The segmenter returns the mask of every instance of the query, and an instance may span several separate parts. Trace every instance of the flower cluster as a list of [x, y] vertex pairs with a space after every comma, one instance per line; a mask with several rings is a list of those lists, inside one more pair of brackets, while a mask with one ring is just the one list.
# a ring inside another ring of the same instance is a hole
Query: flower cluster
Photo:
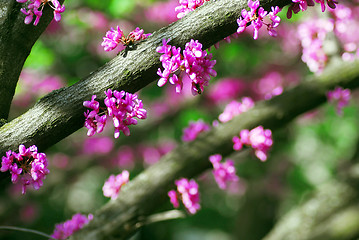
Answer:
[[198, 185], [196, 181], [192, 179], [189, 181], [185, 178], [181, 178], [183, 179], [176, 180], [175, 183], [177, 187], [177, 192], [174, 190], [169, 191], [168, 194], [169, 197], [171, 202], [175, 208], [179, 208], [179, 198], [181, 199], [188, 212], [191, 214], [195, 214], [200, 208], [200, 204], [199, 203], [200, 199], [198, 189]]
[[217, 154], [210, 156], [209, 159], [213, 166], [213, 174], [218, 185], [221, 189], [226, 189], [227, 187], [227, 183], [230, 182], [237, 182], [239, 179], [237, 175], [236, 174], [236, 170], [234, 166], [234, 162], [231, 160], [227, 160], [227, 161], [223, 163], [219, 162], [222, 160], [222, 156], [220, 154]]
[[315, 19], [301, 23], [298, 27], [298, 36], [301, 42], [303, 48], [302, 61], [306, 63], [310, 70], [315, 73], [319, 73], [322, 72], [328, 60], [328, 57], [324, 50], [324, 42], [326, 38], [327, 34], [333, 31], [334, 25], [332, 21], [325, 19]]
[[123, 31], [119, 28], [121, 27], [117, 26], [116, 29], [112, 28], [108, 31], [106, 33], [105, 37], [103, 37], [103, 41], [100, 46], [103, 46], [105, 51], [110, 51], [114, 49], [120, 44], [124, 45], [125, 46], [132, 45], [137, 41], [143, 40], [147, 38], [152, 33], [144, 34], [144, 30], [137, 27], [137, 28], [129, 33], [127, 37], [124, 36]]
[[224, 123], [225, 122], [227, 122], [234, 118], [236, 116], [251, 109], [254, 105], [254, 101], [250, 98], [248, 97], [244, 97], [243, 99], [242, 97], [242, 102], [239, 102], [235, 100], [232, 101], [225, 107], [224, 112], [219, 115], [219, 120]]
[[348, 105], [351, 97], [351, 93], [350, 89], [344, 89], [340, 87], [336, 87], [333, 91], [329, 91], [327, 94], [328, 101], [333, 103], [335, 102], [337, 103], [336, 110], [338, 115], [341, 116], [343, 113], [342, 108]]
[[129, 172], [126, 170], [123, 171], [123, 172], [115, 176], [113, 175], [110, 176], [104, 184], [103, 188], [102, 188], [104, 196], [109, 197], [111, 197], [111, 199], [116, 199], [123, 185], [124, 185], [129, 182]]
[[30, 2], [27, 7], [27, 9], [23, 8], [22, 7], [20, 11], [26, 15], [25, 20], [24, 19], [25, 24], [30, 24], [32, 21], [34, 16], [36, 16], [35, 20], [33, 24], [34, 25], [36, 26], [39, 22], [40, 19], [42, 15], [42, 11], [45, 5], [48, 4], [54, 11], [54, 20], [58, 22], [61, 20], [61, 15], [65, 10], [65, 6], [60, 4], [61, 3], [57, 0], [15, 0], [18, 2], [23, 3]]
[[[287, 13], [287, 17], [289, 20], [292, 16], [292, 12], [296, 14], [300, 11], [304, 11], [306, 10], [308, 6], [314, 6], [315, 4], [313, 0], [292, 0], [292, 4], [291, 5], [288, 9]], [[336, 8], [336, 5], [334, 5], [339, 3], [335, 0], [326, 0], [327, 4], [329, 8], [334, 9]], [[320, 3], [322, 12], [326, 11], [325, 10], [325, 0], [315, 0], [315, 2]]]
[[342, 46], [342, 50], [344, 51], [342, 55], [342, 59], [346, 61], [351, 61], [355, 59], [359, 58], [359, 34], [357, 34], [359, 27], [359, 15], [357, 14], [359, 7], [357, 6], [347, 6], [343, 4], [339, 4], [335, 10], [330, 12], [334, 18], [334, 26], [335, 24], [334, 32], [336, 37], [340, 42]]
[[139, 119], [147, 119], [147, 113], [143, 106], [142, 102], [136, 94], [132, 94], [124, 91], [113, 91], [109, 88], [105, 93], [107, 97], [105, 98], [104, 103], [106, 107], [105, 115], [99, 116], [100, 109], [100, 105], [98, 101], [95, 101], [97, 95], [93, 95], [91, 101], [84, 101], [83, 105], [91, 110], [87, 110], [84, 114], [86, 118], [85, 122], [85, 126], [88, 130], [87, 135], [92, 137], [96, 132], [98, 133], [102, 132], [106, 123], [108, 117], [112, 117], [115, 130], [114, 137], [117, 138], [119, 137], [121, 130], [126, 137], [130, 135], [129, 125], [136, 125], [137, 121], [136, 117]]
[[2, 156], [1, 172], [9, 171], [11, 175], [11, 182], [16, 183], [20, 180], [22, 187], [22, 194], [26, 194], [26, 187], [31, 184], [37, 191], [43, 184], [43, 179], [45, 179], [47, 174], [50, 172], [47, 167], [48, 165], [48, 161], [44, 153], [39, 153], [37, 147], [34, 145], [28, 148], [23, 145], [19, 145], [19, 153], [14, 152], [10, 150], [6, 152], [6, 156]]
[[[250, 9], [250, 12], [245, 9], [242, 10], [242, 16], [238, 19], [237, 20], [238, 26], [237, 33], [242, 33], [250, 23], [254, 31], [253, 36], [254, 40], [258, 38], [258, 32], [260, 28], [264, 25], [266, 24], [269, 35], [273, 36], [273, 37], [277, 36], [277, 32], [273, 29], [275, 28], [279, 25], [280, 21], [281, 20], [279, 16], [275, 16], [282, 10], [277, 6], [271, 8], [271, 12], [268, 14], [268, 12], [266, 11], [261, 7], [259, 7], [260, 3], [259, 0], [258, 0], [254, 2], [250, 0], [248, 0], [248, 5]], [[271, 22], [272, 23], [267, 23], [263, 22], [265, 16], [266, 16], [268, 15]]]
[[93, 218], [93, 214], [89, 214], [88, 216], [78, 213], [74, 215], [73, 214], [72, 219], [71, 219], [59, 224], [55, 224], [55, 229], [51, 237], [61, 240], [66, 239], [70, 236], [75, 232], [81, 229], [85, 225], [89, 223]]
[[267, 129], [263, 129], [262, 125], [257, 127], [255, 128], [249, 131], [250, 130], [245, 129], [240, 132], [240, 137], [236, 136], [232, 138], [232, 140], [234, 144], [233, 148], [238, 151], [242, 149], [243, 145], [245, 145], [249, 146], [253, 148], [258, 159], [262, 161], [266, 161], [267, 157], [267, 153], [268, 151], [271, 147], [273, 143], [271, 130]]
[[189, 124], [189, 126], [183, 130], [183, 132], [182, 141], [187, 142], [195, 140], [200, 133], [203, 132], [208, 131], [210, 130], [210, 126], [200, 119], [196, 122], [191, 121]]
[[179, 0], [179, 2], [180, 6], [177, 6], [175, 9], [176, 14], [177, 12], [177, 18], [179, 18], [179, 19], [185, 16], [188, 12], [193, 11], [198, 7], [204, 4], [205, 1], [210, 1], [208, 0]]
[[210, 76], [216, 76], [217, 74], [213, 68], [217, 61], [212, 60], [212, 54], [208, 54], [205, 50], [202, 50], [202, 44], [192, 39], [190, 42], [186, 43], [185, 48], [182, 55], [180, 47], [176, 48], [175, 46], [168, 45], [169, 40], [163, 39], [163, 45], [157, 48], [156, 51], [163, 54], [160, 58], [164, 70], [158, 69], [157, 74], [161, 77], [157, 84], [160, 87], [164, 86], [168, 81], [172, 84], [176, 86], [176, 91], [177, 93], [181, 92], [183, 85], [182, 80], [176, 74], [177, 72], [184, 71], [190, 78], [192, 82], [192, 94], [194, 95], [203, 93], [204, 86], [208, 86], [208, 81], [210, 80]]

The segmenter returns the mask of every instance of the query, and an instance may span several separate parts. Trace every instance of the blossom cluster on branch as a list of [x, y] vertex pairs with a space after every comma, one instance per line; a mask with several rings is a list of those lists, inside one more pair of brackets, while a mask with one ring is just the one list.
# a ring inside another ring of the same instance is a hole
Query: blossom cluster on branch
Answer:
[[168, 81], [172, 84], [176, 86], [176, 92], [180, 93], [183, 87], [183, 83], [180, 75], [183, 72], [189, 76], [192, 82], [192, 86], [191, 90], [193, 95], [201, 94], [204, 90], [204, 86], [208, 86], [209, 81], [211, 76], [216, 76], [217, 74], [213, 68], [216, 63], [216, 60], [212, 60], [212, 54], [208, 54], [205, 50], [202, 50], [202, 44], [197, 40], [190, 39], [192, 40], [186, 44], [185, 47], [181, 55], [181, 47], [176, 48], [175, 46], [168, 45], [169, 40], [163, 39], [162, 43], [163, 45], [157, 48], [156, 51], [163, 54], [160, 58], [161, 63], [162, 61], [163, 72], [160, 67], [156, 73], [161, 77], [157, 84], [160, 87], [164, 86]]
[[152, 33], [144, 34], [144, 30], [138, 27], [134, 30], [129, 33], [127, 37], [126, 38], [123, 32], [118, 25], [117, 27], [116, 25], [116, 29], [112, 28], [108, 31], [106, 33], [105, 37], [103, 37], [103, 41], [100, 46], [103, 46], [105, 51], [109, 51], [113, 50], [120, 44], [124, 45], [122, 46], [127, 46], [132, 45], [137, 41], [143, 40], [150, 36], [151, 34]]
[[181, 179], [175, 181], [175, 183], [177, 187], [177, 192], [176, 190], [172, 190], [168, 192], [168, 196], [169, 196], [171, 202], [175, 208], [179, 208], [179, 200], [181, 200], [186, 209], [190, 214], [194, 214], [200, 209], [200, 205], [199, 203], [200, 199], [197, 182], [193, 179], [189, 180], [185, 178], [181, 178]]
[[132, 94], [124, 91], [120, 91], [108, 89], [105, 93], [107, 97], [105, 98], [104, 103], [106, 105], [106, 109], [100, 113], [100, 103], [97, 101], [95, 101], [97, 95], [92, 95], [91, 101], [84, 101], [83, 105], [92, 111], [88, 110], [83, 114], [86, 118], [85, 122], [85, 126], [88, 130], [87, 135], [92, 137], [96, 132], [98, 133], [102, 132], [107, 121], [107, 117], [112, 117], [113, 123], [115, 130], [114, 137], [117, 138], [119, 137], [121, 130], [126, 137], [130, 135], [129, 125], [136, 125], [138, 120], [134, 118], [143, 119], [147, 119], [147, 111], [143, 108], [143, 104], [136, 94]]
[[261, 126], [259, 126], [251, 130], [245, 129], [240, 132], [239, 137], [235, 135], [232, 140], [234, 144], [233, 149], [238, 151], [242, 149], [244, 145], [249, 146], [253, 148], [257, 157], [258, 158], [262, 161], [266, 161], [267, 159], [267, 153], [271, 147], [273, 143], [271, 130], [267, 129], [265, 129]]
[[24, 19], [25, 24], [29, 24], [33, 21], [33, 17], [36, 16], [33, 25], [37, 26], [39, 22], [42, 15], [42, 12], [46, 4], [51, 7], [54, 11], [54, 20], [58, 22], [61, 20], [61, 15], [65, 10], [65, 6], [60, 4], [61, 3], [57, 0], [15, 0], [20, 3], [24, 3], [29, 2], [28, 6], [27, 4], [27, 9], [22, 7], [20, 11], [26, 15], [25, 20]]
[[70, 236], [75, 232], [81, 229], [85, 225], [89, 223], [93, 218], [93, 214], [89, 214], [88, 216], [78, 213], [74, 215], [73, 215], [71, 219], [59, 224], [55, 224], [55, 229], [51, 237], [56, 238], [54, 239], [62, 240], [66, 239]]
[[2, 157], [1, 167], [0, 171], [3, 172], [9, 171], [11, 175], [11, 182], [16, 183], [20, 180], [22, 187], [22, 194], [26, 194], [26, 187], [31, 184], [33, 188], [37, 190], [43, 185], [43, 181], [46, 177], [46, 175], [50, 172], [48, 168], [48, 161], [44, 153], [39, 153], [37, 147], [34, 145], [27, 148], [23, 145], [19, 145], [19, 153], [14, 152], [10, 150], [6, 152], [6, 156]]

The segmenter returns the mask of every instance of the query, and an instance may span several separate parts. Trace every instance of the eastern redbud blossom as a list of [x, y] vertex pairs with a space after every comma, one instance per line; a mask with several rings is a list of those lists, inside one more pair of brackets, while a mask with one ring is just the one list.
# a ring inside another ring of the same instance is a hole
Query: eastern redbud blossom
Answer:
[[124, 36], [123, 31], [119, 28], [121, 27], [117, 26], [116, 29], [112, 28], [108, 31], [106, 33], [105, 37], [103, 37], [103, 41], [100, 46], [103, 46], [105, 51], [110, 51], [114, 49], [120, 44], [124, 45], [125, 46], [132, 45], [137, 41], [143, 40], [147, 38], [147, 37], [151, 35], [151, 33], [147, 34], [144, 34], [144, 30], [137, 27], [137, 28], [129, 33], [127, 37]]
[[25, 20], [24, 19], [25, 24], [30, 24], [32, 21], [34, 16], [36, 16], [33, 25], [37, 25], [42, 15], [42, 9], [43, 11], [45, 5], [48, 4], [54, 11], [54, 20], [58, 22], [61, 20], [61, 15], [65, 10], [65, 6], [60, 4], [61, 3], [57, 0], [15, 0], [18, 2], [23, 3], [30, 2], [27, 7], [27, 9], [22, 7], [20, 11], [26, 15]]
[[59, 224], [55, 224], [55, 229], [52, 235], [50, 236], [56, 239], [62, 240], [66, 239], [74, 233], [83, 228], [83, 226], [87, 224], [93, 219], [93, 215], [89, 214], [88, 216], [78, 213], [74, 215], [73, 215], [71, 219]]
[[200, 133], [202, 132], [209, 131], [210, 129], [210, 125], [205, 123], [204, 121], [200, 119], [196, 122], [191, 121], [189, 124], [189, 126], [183, 130], [182, 141], [187, 142], [195, 140]]
[[[296, 14], [300, 11], [304, 11], [306, 10], [308, 6], [314, 6], [315, 4], [313, 0], [292, 0], [292, 4], [289, 7], [287, 13], [287, 17], [289, 20], [292, 16], [292, 11], [295, 15]], [[334, 5], [339, 3], [335, 0], [326, 0], [327, 2], [328, 7], [335, 9], [336, 7], [336, 5]], [[315, 2], [320, 3], [322, 12], [326, 11], [325, 10], [325, 0], [315, 0]]]
[[[254, 2], [250, 0], [248, 0], [248, 5], [250, 9], [249, 13], [246, 9], [242, 10], [241, 14], [242, 16], [238, 19], [237, 20], [238, 26], [237, 33], [242, 33], [250, 23], [253, 28], [254, 32], [253, 34], [253, 38], [256, 39], [258, 38], [258, 32], [260, 28], [264, 25], [266, 24], [269, 35], [273, 36], [274, 38], [277, 34], [274, 28], [275, 28], [279, 25], [280, 21], [280, 17], [275, 15], [281, 11], [281, 10], [278, 6], [274, 7], [272, 7], [272, 11], [268, 14], [268, 12], [266, 11], [261, 7], [259, 7], [260, 3], [259, 0], [258, 0]], [[268, 15], [271, 22], [272, 23], [266, 23], [263, 21], [265, 16], [266, 16]]]
[[121, 130], [126, 137], [130, 135], [129, 125], [136, 125], [138, 120], [134, 118], [143, 119], [147, 119], [147, 113], [143, 106], [142, 100], [140, 100], [136, 94], [132, 94], [124, 91], [119, 92], [115, 90], [108, 89], [105, 93], [107, 97], [103, 100], [107, 108], [104, 112], [105, 115], [100, 116], [99, 113], [100, 108], [99, 106], [99, 102], [95, 101], [96, 95], [93, 95], [91, 101], [84, 101], [83, 105], [91, 110], [87, 110], [84, 114], [86, 118], [85, 122], [85, 126], [88, 130], [87, 135], [92, 137], [96, 132], [98, 133], [102, 132], [106, 123], [107, 117], [112, 117], [113, 123], [115, 130], [114, 137], [117, 138], [119, 137]]
[[328, 33], [332, 32], [334, 27], [333, 21], [326, 19], [310, 19], [312, 20], [301, 23], [298, 27], [297, 33], [300, 40], [303, 48], [302, 61], [306, 63], [310, 70], [315, 73], [321, 73], [326, 65], [328, 60], [328, 57], [324, 50], [324, 42], [326, 37]]
[[245, 145], [253, 148], [258, 159], [262, 161], [266, 161], [267, 157], [267, 153], [271, 147], [273, 143], [271, 130], [267, 129], [263, 129], [262, 125], [250, 130], [250, 131], [246, 129], [242, 130], [239, 135], [240, 137], [236, 136], [232, 139], [234, 146], [233, 145], [234, 150], [241, 150], [244, 144]]
[[236, 170], [234, 166], [234, 162], [231, 160], [227, 160], [227, 161], [223, 163], [219, 162], [222, 160], [222, 156], [220, 154], [217, 154], [210, 156], [209, 159], [213, 166], [213, 174], [218, 185], [221, 189], [226, 189], [229, 182], [237, 182], [239, 179], [237, 175], [236, 174]]
[[175, 183], [177, 187], [177, 192], [174, 190], [169, 191], [168, 194], [169, 197], [171, 202], [175, 208], [179, 208], [179, 200], [180, 198], [182, 202], [190, 214], [194, 214], [200, 209], [200, 205], [199, 203], [200, 199], [198, 189], [198, 185], [195, 180], [191, 179], [189, 182], [187, 178], [181, 178], [183, 179], [176, 180]]
[[327, 96], [329, 102], [333, 103], [337, 103], [336, 110], [337, 114], [341, 117], [343, 113], [342, 108], [348, 105], [351, 97], [351, 93], [350, 89], [344, 89], [340, 87], [336, 87], [333, 91], [328, 91]]
[[123, 171], [123, 172], [115, 176], [116, 175], [110, 175], [110, 176], [106, 181], [102, 189], [105, 197], [111, 197], [112, 200], [116, 199], [123, 185], [124, 185], [129, 182], [129, 172], [126, 170]]
[[210, 1], [208, 0], [179, 0], [179, 2], [180, 6], [177, 6], [175, 9], [176, 14], [177, 12], [177, 18], [179, 18], [179, 19], [185, 16], [188, 12], [193, 11], [198, 7], [202, 5], [206, 1]]
[[6, 156], [3, 156], [0, 171], [3, 172], [9, 171], [11, 175], [11, 182], [16, 183], [20, 180], [22, 187], [22, 194], [26, 194], [26, 187], [31, 184], [36, 191], [43, 185], [43, 179], [45, 179], [47, 174], [50, 172], [47, 167], [48, 165], [48, 161], [44, 153], [39, 153], [36, 146], [34, 145], [28, 148], [23, 145], [19, 145], [19, 153], [13, 152], [10, 150], [6, 152]]
[[160, 58], [164, 70], [158, 69], [157, 74], [161, 77], [157, 84], [160, 88], [168, 82], [176, 86], [176, 92], [180, 93], [183, 86], [182, 78], [177, 75], [179, 71], [184, 71], [190, 78], [192, 82], [192, 94], [195, 95], [200, 94], [204, 91], [204, 86], [208, 86], [208, 83], [211, 76], [216, 76], [217, 74], [213, 68], [217, 61], [212, 60], [212, 54], [208, 54], [205, 50], [202, 52], [202, 44], [192, 39], [190, 42], [186, 43], [185, 48], [181, 55], [181, 47], [176, 48], [175, 46], [168, 45], [169, 40], [163, 39], [162, 46], [157, 47], [156, 51], [163, 54]]
[[235, 100], [231, 101], [225, 108], [223, 113], [219, 115], [219, 120], [224, 123], [230, 121], [234, 117], [242, 113], [247, 111], [253, 107], [254, 106], [254, 102], [251, 98], [247, 97], [243, 97], [245, 98], [242, 98], [242, 102], [239, 102]]

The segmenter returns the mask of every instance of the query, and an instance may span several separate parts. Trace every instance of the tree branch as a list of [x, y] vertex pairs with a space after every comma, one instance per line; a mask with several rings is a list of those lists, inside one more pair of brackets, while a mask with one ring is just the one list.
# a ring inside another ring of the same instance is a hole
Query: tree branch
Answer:
[[351, 63], [344, 63], [336, 66], [316, 78], [312, 78], [298, 86], [268, 101], [259, 103], [252, 109], [235, 118], [231, 121], [214, 128], [210, 131], [200, 135], [195, 141], [184, 143], [165, 156], [156, 164], [149, 168], [123, 187], [119, 196], [115, 201], [111, 201], [96, 212], [93, 220], [83, 229], [73, 235], [70, 239], [75, 240], [85, 239], [90, 240], [108, 239], [112, 237], [119, 239], [126, 239], [138, 229], [139, 223], [143, 222], [146, 217], [154, 212], [160, 205], [168, 200], [167, 191], [174, 187], [174, 181], [181, 177], [191, 178], [206, 170], [210, 165], [208, 158], [211, 154], [220, 153], [225, 156], [233, 151], [231, 138], [243, 129], [251, 129], [259, 125], [272, 129], [280, 128], [299, 115], [318, 106], [326, 100], [326, 92], [338, 85], [354, 88], [359, 86], [359, 61]]
[[[137, 91], [158, 78], [156, 71], [160, 67], [159, 54], [155, 50], [162, 42], [162, 38], [171, 39], [171, 44], [182, 47], [192, 39], [197, 39], [207, 48], [236, 31], [237, 27], [236, 19], [240, 16], [240, 11], [248, 5], [244, 0], [222, 0], [208, 2], [178, 21], [156, 32], [152, 36], [136, 45], [135, 49], [127, 51], [127, 54], [121, 54], [81, 81], [71, 86], [53, 92], [44, 97], [31, 109], [21, 116], [6, 124], [0, 128], [0, 155], [9, 149], [16, 150], [19, 144], [31, 145], [36, 144], [41, 151], [61, 140], [83, 126], [84, 120], [83, 113], [85, 109], [82, 105], [83, 101], [91, 99], [91, 95], [96, 94], [100, 100], [105, 98], [104, 92], [108, 88], [133, 92]], [[290, 1], [279, 0], [275, 1], [262, 1], [264, 8], [270, 8], [271, 4], [282, 6]]]
[[[1, 84], [0, 93], [0, 120], [2, 119], [7, 120], [10, 107], [17, 83], [21, 71], [24, 63], [30, 52], [32, 47], [51, 21], [53, 17], [52, 9], [48, 6], [44, 7], [43, 15], [38, 26], [28, 25], [24, 24], [25, 15], [20, 12], [20, 8], [25, 5], [19, 3], [14, 0], [0, 0], [0, 86]], [[0, 121], [0, 126], [2, 125], [2, 121]]]
[[358, 237], [359, 233], [359, 221], [358, 214], [359, 210], [357, 205], [358, 197], [358, 191], [351, 186], [343, 182], [336, 181], [332, 181], [318, 187], [318, 189], [312, 198], [302, 205], [294, 209], [281, 218], [277, 223], [275, 227], [263, 240], [284, 240], [288, 239], [297, 240], [318, 240], [322, 239], [331, 240], [353, 239], [354, 236]]

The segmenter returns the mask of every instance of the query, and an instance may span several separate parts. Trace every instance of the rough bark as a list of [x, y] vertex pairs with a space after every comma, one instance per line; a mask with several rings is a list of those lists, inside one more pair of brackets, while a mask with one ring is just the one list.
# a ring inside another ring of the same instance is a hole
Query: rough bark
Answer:
[[276, 227], [262, 240], [339, 240], [352, 239], [359, 236], [359, 211], [357, 203], [358, 199], [358, 191], [347, 183], [334, 180], [319, 187], [313, 197], [304, 204], [294, 209], [284, 216], [277, 222]]
[[[41, 151], [61, 140], [83, 126], [84, 120], [83, 113], [85, 109], [82, 105], [83, 101], [91, 99], [91, 95], [96, 94], [100, 100], [104, 98], [104, 91], [109, 88], [131, 92], [137, 91], [158, 78], [156, 71], [160, 67], [159, 54], [155, 50], [162, 42], [162, 38], [171, 39], [170, 44], [182, 47], [192, 39], [197, 39], [207, 48], [227, 36], [235, 32], [237, 27], [236, 19], [240, 16], [240, 10], [246, 7], [246, 1], [240, 0], [222, 0], [207, 2], [195, 11], [190, 13], [182, 19], [156, 32], [146, 40], [138, 44], [134, 48], [124, 52], [84, 79], [73, 85], [53, 92], [41, 99], [35, 106], [19, 117], [0, 128], [0, 155], [9, 149], [16, 150], [19, 144], [31, 145], [36, 144]], [[263, 1], [263, 6], [268, 9], [273, 4], [282, 6], [287, 1]]]
[[178, 146], [175, 150], [163, 157], [161, 161], [146, 170], [128, 184], [122, 189], [118, 199], [110, 202], [96, 212], [93, 220], [90, 224], [70, 238], [74, 240], [85, 239], [89, 240], [100, 239], [125, 239], [135, 232], [146, 221], [146, 217], [152, 214], [163, 203], [168, 200], [166, 194], [173, 186], [175, 180], [181, 177], [192, 178], [210, 167], [208, 156], [217, 153], [227, 155], [233, 151], [231, 139], [242, 129], [251, 129], [261, 124], [266, 128], [274, 129], [282, 127], [300, 114], [312, 109], [326, 101], [326, 92], [337, 85], [354, 88], [359, 86], [359, 61], [353, 63], [339, 64], [319, 77], [309, 80], [277, 97], [265, 102], [260, 102], [253, 108], [230, 121], [215, 128], [210, 131], [199, 136], [195, 141]]
[[45, 7], [40, 22], [38, 26], [28, 25], [24, 24], [25, 15], [20, 12], [20, 8], [26, 5], [18, 3], [14, 0], [0, 0], [0, 86], [0, 126], [7, 120], [11, 103], [22, 67], [31, 50], [32, 47], [36, 41], [46, 28], [53, 17], [52, 10], [49, 6]]

